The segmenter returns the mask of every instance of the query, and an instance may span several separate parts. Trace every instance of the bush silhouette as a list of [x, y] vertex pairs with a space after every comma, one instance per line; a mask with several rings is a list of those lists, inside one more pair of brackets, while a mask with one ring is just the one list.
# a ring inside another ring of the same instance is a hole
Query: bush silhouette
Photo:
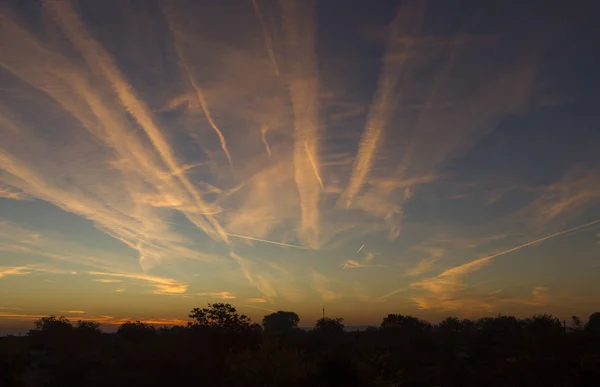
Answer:
[[592, 314], [586, 323], [575, 317], [567, 328], [554, 316], [543, 314], [524, 319], [503, 315], [472, 320], [449, 317], [435, 325], [411, 316], [391, 313], [382, 319], [381, 328], [346, 332], [343, 318], [324, 318], [317, 321], [311, 333], [298, 328], [299, 316], [292, 312], [276, 312], [263, 317], [264, 331], [229, 304], [216, 303], [204, 308], [193, 308], [190, 325], [158, 328], [141, 321], [129, 321], [121, 325], [115, 334], [104, 334], [96, 322], [78, 321], [75, 325], [63, 317], [49, 316], [37, 320], [27, 336], [0, 338], [0, 386], [73, 386], [142, 385], [147, 387], [170, 385], [239, 386], [458, 386], [462, 387], [497, 386], [551, 386], [580, 387], [600, 385], [600, 344], [598, 333], [600, 313]]

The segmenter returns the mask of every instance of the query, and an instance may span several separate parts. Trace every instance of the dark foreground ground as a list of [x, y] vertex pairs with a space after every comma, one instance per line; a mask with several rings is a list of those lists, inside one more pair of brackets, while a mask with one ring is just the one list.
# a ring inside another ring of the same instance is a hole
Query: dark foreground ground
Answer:
[[115, 334], [102, 334], [97, 324], [82, 321], [75, 325], [63, 319], [52, 317], [40, 320], [26, 337], [5, 337], [0, 339], [0, 386], [302, 386], [465, 386], [546, 386], [600, 386], [600, 314], [593, 314], [586, 325], [575, 319], [567, 324], [547, 315], [523, 319], [501, 316], [474, 321], [449, 318], [436, 326], [409, 316], [389, 315], [378, 328], [345, 333], [341, 319], [321, 319], [313, 331], [307, 332], [283, 322], [261, 326], [233, 320], [198, 319], [187, 327], [156, 328], [139, 322], [124, 323]]

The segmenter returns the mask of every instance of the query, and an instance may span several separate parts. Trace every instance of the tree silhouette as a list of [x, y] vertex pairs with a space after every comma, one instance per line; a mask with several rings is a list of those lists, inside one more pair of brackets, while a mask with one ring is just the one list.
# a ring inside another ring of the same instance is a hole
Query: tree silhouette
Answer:
[[423, 321], [411, 316], [406, 316], [399, 314], [388, 314], [388, 316], [384, 318], [381, 324], [381, 328], [389, 330], [402, 330], [409, 331], [414, 333], [418, 332], [422, 332], [429, 329], [430, 325]]
[[128, 321], [123, 324], [118, 328], [117, 332], [117, 336], [124, 340], [124, 341], [136, 344], [144, 342], [150, 340], [156, 333], [156, 328], [152, 325], [148, 324], [138, 321]]
[[41, 318], [35, 321], [34, 322], [35, 329], [28, 331], [31, 333], [35, 333], [36, 331], [49, 332], [61, 332], [70, 331], [73, 327], [70, 321], [63, 316], [57, 317], [53, 315], [49, 315], [51, 316]]
[[264, 316], [262, 323], [265, 332], [270, 333], [288, 333], [292, 331], [297, 328], [300, 320], [298, 315], [293, 312], [281, 311], [277, 311], [277, 312]]
[[315, 327], [314, 329], [316, 332], [330, 334], [336, 334], [343, 333], [345, 326], [343, 323], [344, 319], [342, 318], [331, 318], [325, 317], [316, 321]]
[[87, 334], [97, 334], [101, 333], [100, 328], [100, 323], [93, 321], [83, 321], [79, 320], [78, 322], [77, 320], [77, 325], [76, 329], [81, 332], [85, 332]]
[[252, 329], [251, 321], [246, 315], [238, 314], [236, 308], [230, 304], [220, 303], [208, 304], [208, 308], [194, 308], [188, 317], [195, 319], [189, 326], [197, 328], [213, 328], [220, 329], [224, 331], [233, 332], [248, 331]]
[[28, 334], [32, 340], [32, 344], [35, 348], [46, 349], [51, 349], [55, 350], [60, 348], [64, 348], [67, 343], [71, 338], [74, 328], [69, 320], [64, 317], [57, 317], [51, 314], [51, 316], [40, 318], [34, 322], [35, 329], [29, 330]]
[[[73, 324], [63, 317], [50, 316], [37, 320], [27, 337], [0, 337], [0, 386], [33, 385], [94, 387], [104, 385], [142, 385], [148, 387], [175, 384], [217, 386], [382, 386], [450, 386], [473, 387], [529, 386], [594, 387], [600, 385], [600, 313], [592, 314], [584, 327], [576, 317], [572, 317], [576, 329], [566, 330], [557, 318], [545, 313], [522, 319], [511, 316], [486, 317], [475, 321], [449, 317], [434, 327], [425, 321], [410, 316], [391, 314], [382, 319], [381, 328], [365, 331], [345, 332], [342, 318], [324, 318], [317, 321], [312, 333], [296, 329], [299, 319], [295, 313], [281, 311], [264, 317], [265, 332], [228, 304], [210, 304], [206, 309], [193, 309], [190, 315], [194, 320], [190, 325], [157, 329], [153, 326], [139, 321], [130, 321], [121, 325], [115, 335], [102, 334], [98, 322], [82, 321]], [[297, 333], [274, 336], [269, 333], [291, 330]]]
[[585, 326], [585, 332], [597, 338], [600, 338], [600, 312], [596, 312], [589, 316], [588, 321]]

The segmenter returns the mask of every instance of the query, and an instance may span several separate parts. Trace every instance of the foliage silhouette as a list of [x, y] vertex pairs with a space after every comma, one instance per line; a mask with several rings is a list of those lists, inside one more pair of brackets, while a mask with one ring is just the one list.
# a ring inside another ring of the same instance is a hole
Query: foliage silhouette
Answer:
[[344, 318], [332, 318], [324, 317], [316, 321], [314, 329], [317, 332], [327, 334], [340, 334], [344, 332], [345, 325], [343, 324]]
[[197, 328], [208, 328], [219, 329], [230, 332], [237, 332], [248, 331], [252, 329], [257, 329], [256, 327], [251, 325], [251, 320], [246, 316], [242, 314], [238, 314], [235, 307], [230, 304], [220, 303], [215, 303], [213, 304], [208, 304], [208, 308], [194, 308], [190, 314], [189, 317], [195, 320], [188, 325]]
[[285, 333], [289, 333], [298, 328], [298, 324], [300, 320], [297, 314], [293, 312], [277, 311], [277, 312], [264, 316], [262, 323], [265, 333], [276, 333], [280, 334]]
[[[600, 314], [592, 314], [585, 325], [579, 318], [572, 318], [572, 326], [566, 328], [556, 317], [544, 314], [523, 319], [503, 315], [472, 320], [449, 317], [434, 325], [410, 316], [391, 314], [383, 318], [380, 328], [346, 333], [342, 318], [319, 319], [311, 333], [298, 329], [299, 317], [293, 312], [274, 313], [263, 318], [264, 332], [246, 316], [240, 315], [230, 304], [210, 304], [207, 308], [191, 310], [193, 322], [185, 327], [157, 327], [138, 321], [129, 321], [119, 327], [116, 334], [103, 334], [96, 322], [80, 321], [74, 324], [62, 317], [49, 316], [36, 320], [27, 337], [0, 337], [0, 386], [71, 386], [142, 385], [147, 387], [168, 385], [239, 386], [261, 387], [268, 386], [428, 386], [493, 387], [516, 386], [584, 387], [600, 385], [600, 342], [598, 334]], [[272, 334], [281, 331], [293, 332], [289, 334]]]

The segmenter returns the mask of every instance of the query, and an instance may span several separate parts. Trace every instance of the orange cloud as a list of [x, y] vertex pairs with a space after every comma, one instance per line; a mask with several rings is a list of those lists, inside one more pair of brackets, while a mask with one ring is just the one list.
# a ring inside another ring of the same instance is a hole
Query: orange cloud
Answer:
[[161, 277], [142, 274], [124, 273], [93, 272], [92, 271], [87, 273], [94, 276], [99, 276], [123, 278], [142, 281], [147, 283], [155, 288], [154, 294], [184, 294], [189, 286], [173, 279]]

